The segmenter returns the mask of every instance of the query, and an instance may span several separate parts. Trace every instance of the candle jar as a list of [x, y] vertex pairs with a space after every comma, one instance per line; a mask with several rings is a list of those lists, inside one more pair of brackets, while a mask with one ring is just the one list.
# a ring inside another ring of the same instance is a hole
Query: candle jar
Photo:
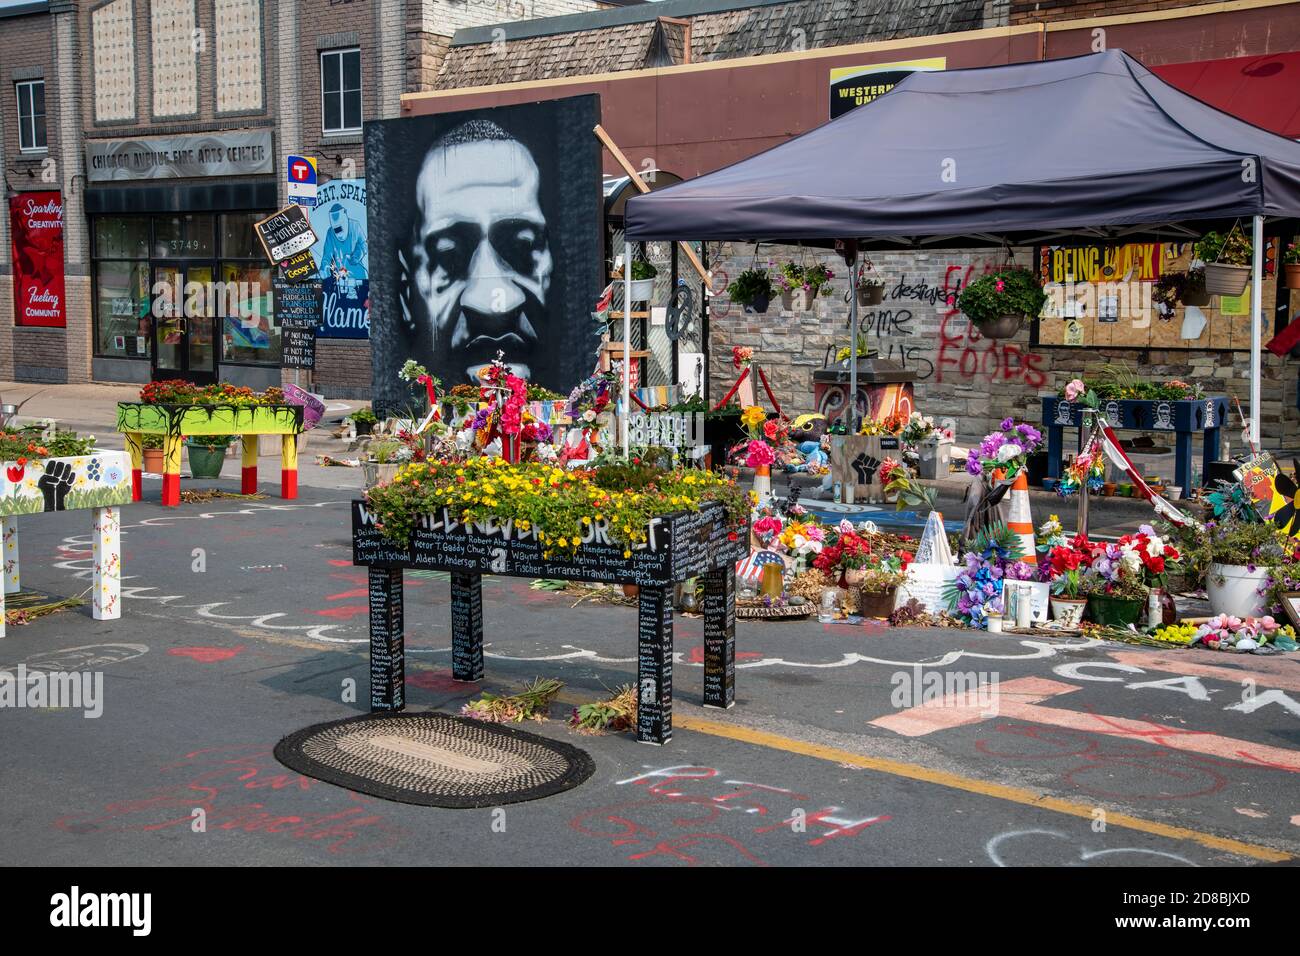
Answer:
[[839, 604], [839, 590], [835, 588], [827, 588], [822, 591], [820, 602], [818, 619], [820, 623], [832, 623], [837, 619]]

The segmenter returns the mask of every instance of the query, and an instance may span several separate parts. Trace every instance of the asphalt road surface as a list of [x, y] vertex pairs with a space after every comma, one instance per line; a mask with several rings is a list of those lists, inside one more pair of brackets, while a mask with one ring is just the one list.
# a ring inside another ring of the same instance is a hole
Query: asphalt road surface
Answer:
[[[1, 709], [0, 855], [8, 864], [249, 864], [940, 865], [1202, 866], [1283, 863], [1300, 854], [1300, 661], [950, 630], [739, 622], [736, 707], [728, 711], [701, 709], [701, 620], [677, 616], [673, 740], [660, 748], [623, 735], [579, 736], [563, 723], [572, 707], [635, 679], [635, 611], [530, 589], [528, 581], [484, 577], [486, 676], [482, 685], [455, 684], [450, 677], [448, 586], [444, 575], [417, 572], [406, 577], [408, 708], [453, 711], [483, 690], [509, 689], [534, 676], [556, 676], [567, 685], [550, 721], [525, 728], [590, 751], [597, 772], [573, 791], [496, 810], [437, 810], [387, 802], [301, 777], [274, 761], [273, 744], [297, 728], [363, 712], [367, 693], [366, 570], [351, 566], [345, 491], [305, 486], [298, 501], [217, 501], [166, 510], [148, 502], [124, 509], [124, 616], [117, 622], [95, 622], [86, 608], [11, 627], [0, 645], [0, 666], [103, 671], [105, 706], [96, 720], [70, 710]], [[24, 585], [64, 596], [90, 584], [89, 514], [20, 518]], [[967, 680], [987, 689], [961, 698]], [[203, 833], [191, 825], [199, 808], [207, 822]]]

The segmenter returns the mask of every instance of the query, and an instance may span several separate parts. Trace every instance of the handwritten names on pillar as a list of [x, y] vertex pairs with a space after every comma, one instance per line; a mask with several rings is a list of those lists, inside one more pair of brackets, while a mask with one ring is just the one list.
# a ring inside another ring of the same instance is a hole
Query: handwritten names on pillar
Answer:
[[451, 577], [452, 655], [452, 677], [458, 681], [480, 681], [483, 675], [483, 619], [481, 575], [453, 573]]
[[370, 567], [369, 572], [370, 686], [372, 711], [399, 711], [404, 709], [404, 647], [403, 582], [401, 568]]

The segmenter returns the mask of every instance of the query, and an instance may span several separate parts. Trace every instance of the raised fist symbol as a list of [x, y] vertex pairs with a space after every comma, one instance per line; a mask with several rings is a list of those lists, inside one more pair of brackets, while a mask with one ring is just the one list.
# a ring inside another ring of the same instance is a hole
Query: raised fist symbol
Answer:
[[64, 504], [67, 493], [72, 485], [74, 476], [72, 467], [66, 462], [52, 459], [48, 464], [43, 475], [38, 479], [37, 484], [44, 497], [44, 511], [64, 510]]
[[851, 465], [856, 473], [859, 484], [870, 484], [882, 463], [872, 456], [862, 453], [852, 461]]

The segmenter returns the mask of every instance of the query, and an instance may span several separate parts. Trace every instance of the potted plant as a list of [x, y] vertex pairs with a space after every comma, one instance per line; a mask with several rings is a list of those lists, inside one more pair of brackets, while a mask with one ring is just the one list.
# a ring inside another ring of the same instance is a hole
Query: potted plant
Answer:
[[654, 287], [654, 280], [657, 275], [656, 267], [644, 259], [634, 259], [631, 265], [631, 295], [632, 301], [648, 301], [653, 297]]
[[1210, 302], [1210, 295], [1206, 287], [1206, 274], [1204, 268], [1198, 267], [1189, 269], [1183, 283], [1180, 297], [1183, 305], [1201, 307], [1208, 306]]
[[1206, 291], [1210, 294], [1236, 296], [1242, 294], [1250, 280], [1253, 252], [1252, 243], [1235, 224], [1226, 235], [1212, 230], [1195, 244], [1194, 255], [1204, 263]]
[[867, 259], [858, 273], [855, 286], [858, 305], [864, 307], [878, 305], [883, 301], [886, 279], [874, 270], [874, 265]]
[[772, 293], [772, 282], [767, 270], [760, 268], [752, 268], [742, 271], [728, 287], [728, 294], [732, 300], [739, 303], [749, 311], [759, 314], [766, 314]]
[[1091, 543], [1090, 547], [1090, 560], [1080, 580], [1079, 592], [1087, 595], [1089, 617], [1095, 623], [1105, 626], [1125, 627], [1137, 623], [1145, 611], [1150, 590], [1146, 583], [1142, 561], [1131, 549], [1126, 550], [1116, 543], [1105, 544]]
[[350, 417], [355, 427], [357, 436], [366, 436], [371, 434], [378, 420], [372, 409], [363, 407], [351, 413]]
[[373, 439], [367, 443], [361, 463], [366, 487], [370, 488], [390, 482], [402, 465], [411, 458], [404, 452], [406, 447], [403, 442], [395, 438], [385, 439]]
[[819, 263], [811, 266], [805, 266], [790, 260], [782, 265], [776, 277], [776, 284], [781, 293], [783, 308], [792, 311], [808, 311], [817, 296], [830, 294], [830, 282], [835, 274], [823, 264]]
[[1009, 268], [977, 278], [967, 285], [958, 296], [958, 306], [984, 337], [995, 339], [1011, 338], [1019, 331], [1024, 321], [1039, 315], [1047, 298], [1036, 275], [1028, 270], [1019, 268]]
[[837, 582], [839, 587], [847, 589], [860, 587], [866, 578], [865, 569], [871, 557], [871, 545], [868, 539], [854, 530], [850, 522], [846, 520], [841, 522], [833, 540], [825, 543], [813, 564], [814, 568]]
[[1300, 244], [1292, 240], [1282, 252], [1282, 263], [1287, 287], [1294, 291], [1300, 291]]
[[1286, 551], [1275, 527], [1270, 523], [1245, 518], [1229, 513], [1220, 520], [1206, 523], [1206, 533], [1200, 538], [1209, 560], [1205, 575], [1206, 592], [1213, 612], [1238, 617], [1256, 617], [1266, 612], [1268, 602], [1265, 592], [1272, 567], [1285, 559]]
[[185, 439], [191, 474], [193, 478], [215, 479], [220, 477], [228, 446], [236, 440], [237, 436], [221, 435], [194, 435]]
[[1077, 535], [1070, 543], [1051, 547], [1043, 559], [1043, 566], [1050, 583], [1052, 616], [1065, 627], [1076, 627], [1080, 622], [1088, 600], [1081, 592], [1083, 574], [1089, 563], [1090, 550], [1086, 538]]
[[868, 554], [860, 572], [858, 607], [860, 616], [879, 619], [888, 618], [895, 608], [898, 588], [906, 579], [908, 566], [913, 558], [910, 552], [873, 551]]
[[142, 471], [153, 474], [162, 474], [164, 470], [164, 436], [160, 434], [144, 433], [141, 438], [142, 454]]

